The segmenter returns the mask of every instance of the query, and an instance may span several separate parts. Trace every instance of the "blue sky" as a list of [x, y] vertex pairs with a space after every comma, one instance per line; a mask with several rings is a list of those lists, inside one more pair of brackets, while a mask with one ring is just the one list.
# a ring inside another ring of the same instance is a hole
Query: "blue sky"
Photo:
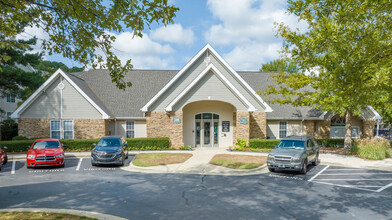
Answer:
[[[303, 29], [304, 25], [298, 22], [295, 16], [287, 14], [285, 10], [287, 6], [285, 0], [184, 0], [171, 0], [180, 10], [174, 19], [175, 23], [167, 26], [153, 24], [151, 28], [143, 31], [143, 38], [132, 38], [132, 30], [127, 30], [123, 33], [116, 34], [117, 40], [114, 45], [116, 54], [124, 63], [127, 59], [131, 59], [135, 69], [180, 69], [201, 49], [208, 43], [236, 70], [258, 70], [262, 64], [279, 57], [279, 50], [282, 44], [282, 40], [275, 36], [274, 27], [274, 22], [280, 22]], [[49, 60], [62, 62], [69, 66], [80, 66], [80, 64], [64, 58], [59, 55], [45, 56]], [[27, 35], [36, 35], [40, 38], [45, 38], [45, 33], [34, 28], [26, 29]]]

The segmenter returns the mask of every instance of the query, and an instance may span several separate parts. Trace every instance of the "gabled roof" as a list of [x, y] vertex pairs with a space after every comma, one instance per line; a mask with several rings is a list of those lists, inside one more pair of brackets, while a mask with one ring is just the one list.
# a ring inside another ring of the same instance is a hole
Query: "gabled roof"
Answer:
[[220, 71], [211, 63], [180, 93], [174, 100], [173, 99], [165, 109], [167, 111], [172, 111], [172, 107], [190, 91], [206, 74], [210, 71], [214, 72], [223, 82], [244, 104], [248, 106], [248, 111], [252, 112], [256, 110], [256, 108], [246, 99]]
[[149, 107], [165, 92], [188, 70], [196, 61], [198, 59], [206, 52], [208, 51], [214, 55], [234, 76], [248, 91], [262, 106], [265, 106], [265, 112], [271, 112], [273, 111], [271, 107], [265, 102], [262, 99], [248, 84], [245, 80], [243, 80], [237, 72], [232, 68], [230, 66], [227, 62], [225, 62], [223, 58], [212, 48], [210, 44], [208, 44], [194, 56], [169, 82], [169, 83], [164, 86], [152, 99], [148, 101], [146, 105], [145, 105], [140, 109], [144, 112], [147, 112]]
[[98, 101], [100, 99], [96, 95], [87, 89], [88, 85], [81, 81], [76, 77], [71, 75], [64, 72], [59, 68], [54, 74], [30, 96], [21, 106], [17, 108], [15, 112], [10, 116], [13, 118], [19, 118], [20, 114], [30, 106], [39, 95], [55, 81], [57, 77], [61, 76], [77, 90], [88, 102], [102, 114], [102, 118], [106, 119], [110, 117], [111, 113], [106, 109], [103, 103]]

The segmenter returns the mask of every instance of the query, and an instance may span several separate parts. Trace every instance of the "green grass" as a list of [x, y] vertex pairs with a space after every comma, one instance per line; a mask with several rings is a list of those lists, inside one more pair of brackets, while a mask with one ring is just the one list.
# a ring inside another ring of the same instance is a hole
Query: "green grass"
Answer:
[[145, 167], [157, 166], [162, 165], [174, 164], [178, 163], [182, 163], [189, 159], [192, 155], [193, 154], [185, 153], [141, 153], [137, 155], [135, 159], [132, 163], [136, 166]]
[[266, 162], [266, 157], [260, 156], [235, 155], [225, 154], [220, 154], [213, 156], [215, 157], [211, 159], [210, 164], [221, 166], [234, 169], [253, 169], [261, 166], [265, 164]]
[[83, 219], [94, 220], [98, 220], [95, 218], [91, 218], [83, 216], [74, 215], [63, 213], [57, 213], [37, 212], [3, 212], [1, 213], [0, 214], [0, 220], [36, 220], [40, 219], [45, 220], [78, 220]]

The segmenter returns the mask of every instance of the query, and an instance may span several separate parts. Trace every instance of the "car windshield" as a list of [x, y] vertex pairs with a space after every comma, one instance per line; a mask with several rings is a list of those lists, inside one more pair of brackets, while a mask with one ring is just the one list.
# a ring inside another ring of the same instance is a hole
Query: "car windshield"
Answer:
[[284, 148], [288, 149], [286, 148], [295, 149], [304, 149], [305, 145], [305, 141], [293, 140], [283, 140], [279, 143], [278, 148]]
[[51, 149], [60, 148], [59, 142], [57, 141], [38, 141], [40, 142], [35, 142], [34, 146], [33, 144], [33, 149]]
[[97, 146], [102, 147], [117, 147], [121, 146], [121, 142], [120, 138], [103, 138], [105, 139], [100, 139], [100, 140], [97, 145]]

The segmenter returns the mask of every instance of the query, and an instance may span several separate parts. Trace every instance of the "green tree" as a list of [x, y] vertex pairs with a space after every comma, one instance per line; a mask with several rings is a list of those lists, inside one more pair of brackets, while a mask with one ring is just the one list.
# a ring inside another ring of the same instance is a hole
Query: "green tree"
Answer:
[[[57, 53], [87, 66], [108, 68], [113, 82], [121, 89], [131, 86], [131, 82], [125, 82], [122, 80], [127, 71], [133, 68], [129, 59], [124, 66], [113, 52], [113, 43], [116, 37], [108, 32], [118, 33], [130, 28], [136, 36], [142, 37], [142, 32], [147, 24], [148, 28], [154, 22], [161, 22], [165, 24], [172, 23], [178, 8], [168, 4], [166, 0], [114, 0], [110, 2], [105, 2], [101, 0], [0, 0], [0, 28], [3, 41], [0, 42], [0, 48], [10, 49], [16, 47], [13, 43], [6, 40], [14, 38], [20, 31], [20, 26], [29, 25], [39, 27], [49, 34], [49, 40], [44, 40], [42, 46], [43, 49], [48, 51], [49, 55], [53, 53]], [[0, 62], [6, 61], [11, 58], [7, 55], [0, 54]]]
[[79, 72], [83, 71], [83, 69], [75, 66], [70, 68], [63, 63], [59, 62], [51, 61], [41, 60], [36, 67], [37, 70], [40, 71], [44, 72], [47, 79], [52, 73], [53, 73], [60, 68], [66, 72], [70, 73], [75, 72]]
[[[300, 72], [292, 74], [281, 72], [272, 77], [277, 82], [277, 86], [270, 86], [264, 93], [265, 95], [278, 94], [272, 101], [280, 103], [291, 103], [296, 106], [303, 105], [312, 106], [327, 111], [338, 113], [346, 118], [345, 147], [351, 145], [351, 125], [352, 115], [361, 115], [361, 110], [368, 105], [387, 110], [388, 114], [392, 113], [390, 103], [392, 91], [392, 21], [392, 2], [384, 0], [380, 1], [356, 0], [337, 1], [333, 0], [288, 0], [288, 12], [297, 16], [308, 24], [305, 33], [295, 30], [284, 24], [277, 24], [277, 32], [283, 39], [283, 54], [291, 59], [298, 67]], [[304, 90], [305, 87], [312, 88]]]
[[287, 61], [284, 59], [276, 59], [278, 60], [274, 60], [262, 65], [260, 69], [261, 72], [280, 72], [295, 73], [299, 71], [297, 66], [292, 62]]

